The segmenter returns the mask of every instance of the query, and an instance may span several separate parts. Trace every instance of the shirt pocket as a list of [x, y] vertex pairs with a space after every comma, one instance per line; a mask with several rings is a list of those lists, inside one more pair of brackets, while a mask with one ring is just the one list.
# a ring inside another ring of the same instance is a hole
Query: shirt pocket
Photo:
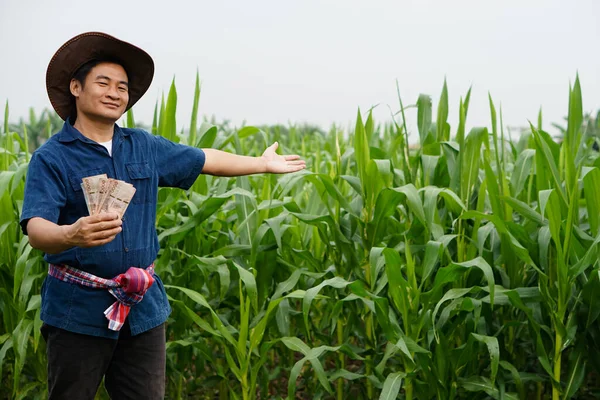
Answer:
[[71, 171], [69, 174], [69, 181], [73, 192], [71, 196], [69, 196], [71, 200], [71, 207], [76, 208], [81, 215], [85, 215], [88, 214], [88, 211], [82, 187], [82, 182], [83, 178], [87, 177], [92, 176], [103, 174], [102, 169], [98, 168], [93, 169], [89, 169], [77, 171]]
[[152, 201], [152, 178], [153, 174], [148, 162], [140, 162], [136, 163], [129, 163], [125, 164], [129, 176], [130, 182], [135, 186], [136, 190], [131, 202], [135, 204], [144, 204]]

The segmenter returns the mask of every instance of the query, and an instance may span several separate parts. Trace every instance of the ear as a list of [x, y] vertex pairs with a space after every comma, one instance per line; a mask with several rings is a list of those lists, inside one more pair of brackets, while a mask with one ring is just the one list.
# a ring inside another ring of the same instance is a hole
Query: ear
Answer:
[[70, 82], [70, 91], [73, 96], [77, 98], [78, 98], [80, 93], [82, 89], [81, 84], [78, 80], [74, 79], [73, 78]]

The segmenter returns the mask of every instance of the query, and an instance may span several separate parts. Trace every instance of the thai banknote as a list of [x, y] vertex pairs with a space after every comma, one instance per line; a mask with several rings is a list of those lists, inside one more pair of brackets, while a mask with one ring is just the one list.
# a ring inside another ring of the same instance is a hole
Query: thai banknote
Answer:
[[101, 206], [100, 212], [115, 212], [122, 218], [136, 190], [134, 186], [122, 181], [117, 181], [117, 184], [112, 189]]
[[102, 174], [93, 176], [82, 178], [82, 187], [84, 195], [88, 209], [89, 215], [94, 215], [98, 205], [99, 199], [98, 192], [99, 194], [99, 188], [100, 180], [108, 178], [106, 174]]
[[122, 218], [136, 190], [133, 185], [123, 181], [109, 178], [104, 174], [83, 178], [81, 185], [84, 193], [84, 196], [90, 215], [95, 215], [101, 212], [114, 212], [118, 213], [120, 218]]
[[111, 192], [115, 189], [118, 184], [117, 180], [109, 178], [104, 179], [100, 179], [99, 186], [99, 198], [97, 208], [94, 214], [97, 214], [102, 211], [102, 209]]

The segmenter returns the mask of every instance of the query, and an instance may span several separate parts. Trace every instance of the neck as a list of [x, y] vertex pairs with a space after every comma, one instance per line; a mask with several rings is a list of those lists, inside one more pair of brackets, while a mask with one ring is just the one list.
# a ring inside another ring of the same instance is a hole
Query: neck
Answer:
[[114, 132], [114, 122], [106, 121], [91, 120], [84, 115], [79, 114], [73, 126], [86, 137], [98, 143], [112, 140]]

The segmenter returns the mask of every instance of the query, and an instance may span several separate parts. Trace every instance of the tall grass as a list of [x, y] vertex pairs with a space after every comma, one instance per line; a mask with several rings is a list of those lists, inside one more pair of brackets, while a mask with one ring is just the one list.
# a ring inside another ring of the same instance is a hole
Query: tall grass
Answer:
[[[467, 129], [470, 90], [458, 102], [459, 123], [455, 129], [448, 124], [450, 96], [444, 83], [436, 113], [429, 95], [420, 95], [413, 111], [398, 94], [400, 108], [391, 124], [376, 124], [370, 112], [358, 111], [354, 132], [277, 127], [229, 129], [198, 121], [200, 86], [197, 82], [191, 124], [178, 132], [175, 117], [177, 93], [174, 83], [156, 108], [152, 132], [192, 146], [217, 148], [241, 154], [259, 155], [268, 144], [278, 140], [284, 152], [300, 152], [310, 165], [307, 171], [287, 176], [260, 175], [236, 178], [200, 177], [190, 191], [160, 188], [157, 223], [161, 250], [155, 268], [164, 280], [174, 310], [168, 322], [167, 364], [168, 398], [229, 399], [301, 398], [320, 399], [453, 399], [584, 398], [597, 394], [599, 297], [600, 161], [592, 148], [598, 120], [584, 117], [578, 77], [569, 91], [568, 123], [561, 143], [556, 143], [544, 129], [542, 117], [516, 142], [510, 141], [494, 101], [489, 97], [490, 126]], [[5, 123], [0, 158], [0, 263], [2, 322], [0, 329], [1, 392], [16, 398], [44, 398], [44, 345], [39, 336], [39, 289], [46, 270], [37, 251], [32, 250], [17, 228], [28, 158], [27, 138], [9, 131]], [[419, 146], [409, 148], [406, 116], [417, 111]], [[123, 124], [134, 126], [133, 113], [128, 114]]]

